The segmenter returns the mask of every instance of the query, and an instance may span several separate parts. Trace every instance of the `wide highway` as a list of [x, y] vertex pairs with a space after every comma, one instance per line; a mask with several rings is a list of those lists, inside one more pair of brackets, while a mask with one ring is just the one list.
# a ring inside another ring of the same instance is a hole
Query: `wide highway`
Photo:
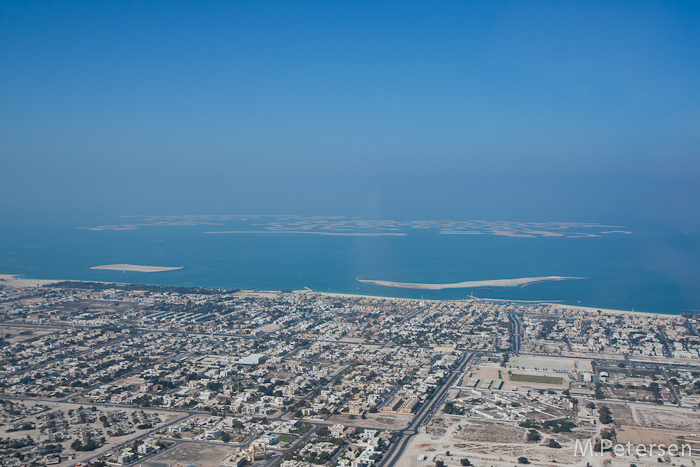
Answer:
[[472, 357], [479, 354], [465, 352], [457, 365], [449, 373], [444, 379], [442, 384], [437, 387], [433, 397], [422, 406], [407, 428], [402, 430], [398, 430], [397, 433], [400, 437], [397, 441], [393, 443], [383, 458], [378, 465], [382, 467], [392, 467], [396, 465], [398, 461], [402, 456], [412, 437], [417, 434], [420, 427], [434, 415], [444, 401], [448, 394], [449, 389], [453, 386], [455, 382], [462, 374], [467, 364], [471, 361]]

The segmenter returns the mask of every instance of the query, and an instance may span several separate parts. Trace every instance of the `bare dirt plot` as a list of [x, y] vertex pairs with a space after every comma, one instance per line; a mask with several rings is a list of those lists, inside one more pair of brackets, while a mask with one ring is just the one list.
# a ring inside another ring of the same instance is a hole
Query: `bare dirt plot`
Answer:
[[455, 431], [454, 438], [466, 441], [480, 441], [498, 443], [517, 443], [525, 441], [526, 430], [517, 426], [491, 422], [486, 422], [468, 421], [463, 424], [461, 429]]
[[595, 428], [591, 427], [580, 427], [575, 429], [575, 431], [569, 432], [554, 433], [550, 432], [543, 432], [543, 437], [550, 437], [555, 439], [562, 444], [569, 442], [575, 442], [576, 439], [581, 440], [592, 439], [596, 434]]
[[[489, 378], [492, 381], [496, 381], [499, 377], [499, 370], [501, 370], [502, 377], [506, 377], [505, 371], [503, 369], [496, 367], [486, 367], [481, 366], [477, 367], [473, 367], [469, 370], [472, 372], [472, 376], [479, 379], [480, 383]], [[469, 380], [465, 374], [465, 379], [463, 382], [465, 385]]]
[[5, 340], [11, 344], [28, 340], [42, 337], [46, 335], [55, 333], [57, 330], [53, 329], [9, 326], [0, 326], [0, 337], [3, 337], [9, 334], [12, 337], [5, 337]]
[[[528, 443], [523, 440], [525, 430], [512, 424], [497, 422], [478, 422], [466, 421], [462, 418], [446, 416], [435, 420], [429, 427], [430, 429], [415, 436], [397, 465], [409, 467], [433, 467], [438, 459], [444, 461], [445, 465], [451, 467], [460, 465], [460, 458], [468, 458], [476, 466], [512, 467], [520, 456], [526, 456], [534, 466], [575, 465], [584, 466], [580, 457], [574, 456], [573, 445], [563, 437], [555, 436], [564, 445], [562, 449], [553, 449], [546, 446], [546, 439], [552, 436], [543, 434], [543, 440], [538, 443]], [[468, 438], [474, 429], [481, 431], [480, 437], [489, 439], [476, 441], [460, 439], [466, 433]], [[521, 435], [506, 439], [511, 431]], [[496, 430], [500, 431], [500, 435], [494, 438], [490, 436]], [[491, 425], [489, 434], [485, 425]], [[446, 451], [450, 451], [451, 455], [447, 456]], [[624, 467], [630, 466], [628, 462]]]
[[591, 371], [591, 359], [564, 359], [556, 357], [536, 356], [519, 356], [512, 361], [510, 366], [515, 373], [517, 369], [531, 370], [535, 369], [549, 371], [560, 371], [567, 372], [575, 369], [578, 371]]
[[219, 467], [222, 460], [233, 452], [234, 448], [226, 446], [219, 446], [211, 444], [183, 443], [161, 454], [156, 456], [151, 460], [143, 463], [143, 467], [149, 467], [178, 466], [183, 467], [194, 464], [200, 467]]
[[133, 386], [142, 385], [146, 383], [146, 380], [136, 375], [131, 375], [133, 376], [128, 376], [126, 377], [113, 382], [111, 384], [115, 386], [123, 384], [128, 384]]
[[[674, 408], [658, 408], [660, 409], [641, 407], [634, 407], [634, 416], [637, 421], [636, 425], [645, 427], [672, 430], [680, 430], [686, 432], [697, 433], [700, 429], [700, 413]], [[613, 412], [613, 420], [615, 416]]]
[[295, 373], [275, 372], [271, 372], [265, 377], [269, 377], [270, 379], [275, 378], [279, 380], [288, 381], [294, 378], [296, 375]]
[[605, 405], [609, 407], [612, 412], [612, 417], [616, 425], [622, 425], [634, 427], [642, 427], [654, 429], [681, 431], [687, 433], [695, 433], [700, 431], [700, 413], [687, 409], [680, 409], [676, 407], [666, 406], [655, 407], [650, 405], [632, 404], [610, 403], [605, 402], [599, 405]]
[[259, 332], [263, 332], [268, 333], [276, 331], [282, 328], [281, 327], [280, 325], [275, 323], [269, 323], [271, 324], [266, 324], [257, 328], [253, 331], [254, 333]]
[[437, 418], [433, 418], [429, 425], [425, 429], [426, 434], [430, 435], [434, 438], [442, 437], [446, 432], [449, 424], [443, 417], [439, 417]]
[[358, 415], [355, 419], [351, 419], [349, 415], [343, 414], [336, 414], [326, 419], [327, 422], [338, 423], [348, 426], [357, 426], [370, 427], [374, 429], [379, 429], [400, 430], [407, 427], [414, 414], [391, 414], [375, 413], [377, 414], [366, 413], [366, 419], [361, 419]]
[[630, 406], [626, 404], [615, 404], [605, 402], [607, 403], [600, 403], [598, 407], [607, 406], [611, 410], [614, 423], [618, 425], [636, 425], [634, 415]]
[[[609, 386], [604, 386], [602, 390], [606, 398], [615, 399], [620, 399], [633, 401], [652, 402], [656, 399], [654, 393], [650, 391], [646, 391], [642, 389], [630, 389], [626, 387], [621, 388], [617, 388]], [[667, 389], [665, 385], [660, 385], [661, 390]]]
[[663, 443], [668, 446], [677, 442], [676, 438], [680, 435], [688, 433], [684, 431], [682, 432], [677, 431], [627, 426], [623, 426], [617, 429], [617, 442], [623, 444], [629, 442], [635, 445], [640, 444], [646, 445]]
[[358, 337], [354, 337], [347, 335], [349, 336], [344, 336], [341, 340], [345, 342], [360, 343], [364, 343], [368, 340], [366, 338]]

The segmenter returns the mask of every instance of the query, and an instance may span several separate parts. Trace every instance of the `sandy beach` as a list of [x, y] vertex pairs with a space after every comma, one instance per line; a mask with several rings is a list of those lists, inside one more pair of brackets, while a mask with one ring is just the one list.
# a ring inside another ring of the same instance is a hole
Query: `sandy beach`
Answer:
[[91, 267], [90, 269], [99, 270], [115, 270], [119, 271], [142, 272], [146, 273], [161, 272], [177, 270], [184, 268], [182, 266], [176, 267], [147, 266], [143, 265], [121, 264], [110, 264], [108, 265], [103, 265]]
[[[597, 313], [599, 309], [602, 313], [622, 315], [627, 314], [650, 317], [654, 316], [671, 318], [677, 315], [659, 313], [601, 308], [564, 304], [549, 300], [519, 300], [492, 298], [475, 298], [473, 300], [489, 302], [537, 303], [548, 304], [558, 308], [584, 311], [590, 313]], [[472, 284], [463, 287], [494, 286], [493, 283], [510, 284], [505, 286], [525, 285], [545, 280], [556, 280], [579, 279], [572, 277], [549, 276], [542, 278], [527, 278], [464, 282], [457, 284]], [[44, 279], [26, 279], [10, 274], [0, 274], [0, 285], [12, 287], [37, 287], [49, 284], [65, 281], [65, 279], [48, 280]], [[362, 298], [393, 301], [416, 300], [412, 298], [398, 297], [377, 296], [362, 294], [338, 293], [318, 291], [306, 288], [294, 292], [299, 293], [312, 293], [326, 296], [353, 299], [362, 299]], [[128, 270], [122, 268], [126, 266], [133, 268], [145, 268], [149, 270], [139, 272], [153, 272], [182, 269], [182, 267], [171, 268], [152, 266], [143, 266], [123, 264], [114, 264], [94, 267], [90, 269]], [[245, 290], [240, 293], [251, 294], [278, 294], [282, 291], [268, 290]], [[425, 299], [419, 299], [425, 302], [437, 302], [450, 300]], [[405, 284], [410, 285], [439, 286], [446, 284]], [[361, 282], [373, 283], [382, 281], [375, 281], [356, 278]], [[127, 269], [135, 272], [139, 269]], [[386, 283], [396, 284], [391, 282]]]
[[468, 281], [455, 283], [435, 284], [394, 282], [390, 281], [375, 280], [356, 278], [357, 281], [368, 284], [386, 287], [403, 288], [429, 290], [439, 290], [457, 288], [496, 287], [513, 287], [518, 286], [523, 287], [534, 283], [567, 280], [584, 279], [580, 277], [550, 276], [535, 277], [474, 281]]
[[0, 285], [3, 285], [11, 287], [37, 287], [52, 283], [61, 282], [58, 280], [52, 280], [30, 279], [21, 278], [16, 275], [4, 274], [0, 274]]
[[678, 316], [673, 314], [654, 313], [630, 310], [617, 310], [613, 309], [589, 307], [577, 305], [571, 305], [544, 301], [541, 303], [550, 303], [558, 308], [584, 311], [592, 314], [600, 311], [603, 313], [617, 315], [635, 315], [645, 317], [651, 316], [672, 318]]

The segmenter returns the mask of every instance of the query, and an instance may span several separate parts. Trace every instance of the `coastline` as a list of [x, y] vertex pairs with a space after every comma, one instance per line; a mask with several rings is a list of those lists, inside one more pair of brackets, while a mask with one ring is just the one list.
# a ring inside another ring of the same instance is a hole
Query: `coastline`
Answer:
[[45, 285], [54, 283], [61, 282], [61, 280], [51, 280], [33, 279], [23, 278], [17, 277], [21, 275], [4, 274], [0, 274], [0, 285], [5, 285], [11, 287], [39, 287]]
[[[670, 317], [681, 316], [678, 314], [625, 310], [566, 304], [550, 300], [525, 300], [475, 297], [468, 299], [436, 299], [414, 298], [383, 296], [334, 292], [315, 291], [308, 287], [293, 291], [293, 293], [306, 294], [316, 294], [329, 297], [337, 297], [342, 298], [399, 301], [420, 301], [430, 303], [449, 302], [471, 300], [483, 302], [516, 303], [529, 303], [541, 304], [563, 309], [584, 311], [588, 313], [595, 313], [599, 310], [603, 313], [615, 315], [632, 315], [642, 317]], [[30, 288], [68, 281], [110, 284], [132, 284], [121, 282], [76, 280], [66, 279], [39, 279], [21, 278], [12, 274], [0, 274], [0, 285], [11, 287], [23, 287]], [[283, 290], [270, 290], [242, 289], [237, 293], [246, 294], [280, 294]], [[201, 287], [205, 289], [213, 287]]]
[[599, 310], [603, 313], [615, 315], [631, 315], [645, 317], [673, 317], [680, 316], [680, 314], [671, 314], [628, 310], [624, 310], [565, 304], [560, 302], [549, 300], [523, 300], [500, 298], [488, 298], [476, 297], [456, 300], [452, 299], [433, 299], [378, 296], [357, 294], [326, 292], [319, 292], [307, 289], [298, 291], [301, 292], [314, 293], [325, 296], [356, 299], [364, 298], [382, 300], [418, 300], [428, 303], [459, 301], [470, 301], [508, 303], [537, 304], [548, 305], [557, 308], [584, 311], [588, 313], [595, 313]]
[[603, 313], [615, 315], [622, 315], [647, 316], [667, 317], [676, 316], [680, 316], [680, 314], [670, 314], [651, 312], [647, 312], [631, 310], [619, 310], [604, 308], [599, 308], [587, 306], [563, 304], [559, 303], [541, 302], [542, 303], [550, 304], [556, 307], [573, 310], [581, 310], [590, 313], [596, 313], [600, 310]]

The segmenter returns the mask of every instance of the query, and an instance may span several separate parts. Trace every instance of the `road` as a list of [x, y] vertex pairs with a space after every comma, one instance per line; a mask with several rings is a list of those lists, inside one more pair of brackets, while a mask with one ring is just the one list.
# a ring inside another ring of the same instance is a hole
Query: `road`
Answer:
[[[138, 440], [150, 437], [156, 430], [156, 428], [147, 431], [137, 437], [131, 438], [117, 445], [113, 446], [108, 443], [97, 449], [92, 456], [80, 460], [80, 462], [89, 462], [107, 453], [133, 444], [137, 440]], [[191, 416], [192, 415], [186, 413], [181, 416], [164, 425], [158, 427], [157, 429], [166, 428]]]
[[673, 384], [671, 383], [669, 379], [665, 368], [664, 367], [660, 367], [660, 368], [665, 379], [668, 387], [670, 390], [679, 408], [680, 407], [682, 406], [681, 401], [681, 400], [678, 396]]
[[422, 406], [407, 428], [397, 432], [401, 438], [392, 444], [381, 461], [377, 465], [383, 467], [394, 467], [405, 451], [412, 437], [416, 435], [420, 427], [435, 414], [447, 396], [450, 388], [461, 375], [464, 369], [473, 356], [479, 354], [469, 353], [465, 353], [458, 364], [445, 378], [443, 383], [437, 387], [433, 397]]
[[513, 323], [512, 342], [512, 349], [514, 354], [517, 355], [519, 354], [521, 346], [521, 341], [522, 325], [516, 313], [510, 313], [509, 316]]
[[661, 325], [658, 328], [658, 333], [664, 346], [666, 352], [666, 356], [670, 358], [674, 357], [673, 356], [673, 353], [671, 348], [668, 342], [665, 334]]
[[565, 339], [569, 352], [573, 352], [573, 350], [571, 342], [568, 336], [567, 335]]

